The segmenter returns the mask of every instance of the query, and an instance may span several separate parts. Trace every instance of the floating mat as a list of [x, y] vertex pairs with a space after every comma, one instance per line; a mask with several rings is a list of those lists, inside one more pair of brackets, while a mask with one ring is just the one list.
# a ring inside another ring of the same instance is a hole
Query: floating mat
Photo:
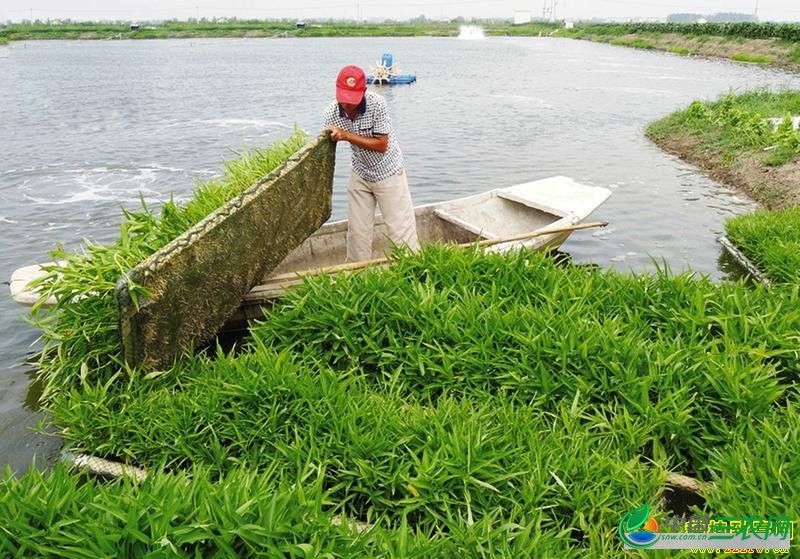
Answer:
[[[121, 339], [125, 361], [131, 366], [150, 370], [168, 368], [185, 350], [209, 340], [238, 308], [243, 298], [256, 284], [330, 217], [335, 153], [335, 145], [326, 131], [298, 152], [280, 167], [132, 269], [118, 283], [116, 289]], [[135, 301], [129, 288], [131, 282], [146, 289], [149, 296]]]

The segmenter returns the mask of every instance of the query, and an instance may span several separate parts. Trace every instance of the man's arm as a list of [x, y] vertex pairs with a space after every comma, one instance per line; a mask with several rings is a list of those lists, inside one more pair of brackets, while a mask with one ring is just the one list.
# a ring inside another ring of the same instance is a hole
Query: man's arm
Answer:
[[387, 151], [389, 142], [388, 134], [377, 134], [372, 137], [363, 136], [350, 132], [346, 130], [329, 125], [324, 128], [331, 131], [331, 138], [335, 141], [346, 141], [361, 148], [384, 153]]

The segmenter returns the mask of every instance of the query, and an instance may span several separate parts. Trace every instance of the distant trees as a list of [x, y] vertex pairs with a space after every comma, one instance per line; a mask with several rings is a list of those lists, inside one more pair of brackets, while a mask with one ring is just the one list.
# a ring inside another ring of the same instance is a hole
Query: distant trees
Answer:
[[757, 17], [751, 14], [727, 12], [710, 15], [705, 15], [690, 13], [677, 13], [667, 16], [667, 23], [695, 23], [702, 20], [713, 23], [728, 23], [751, 22], [757, 22]]
[[668, 16], [666, 21], [669, 23], [694, 23], [703, 17], [699, 14], [685, 13], [677, 13], [675, 14], [671, 14]]

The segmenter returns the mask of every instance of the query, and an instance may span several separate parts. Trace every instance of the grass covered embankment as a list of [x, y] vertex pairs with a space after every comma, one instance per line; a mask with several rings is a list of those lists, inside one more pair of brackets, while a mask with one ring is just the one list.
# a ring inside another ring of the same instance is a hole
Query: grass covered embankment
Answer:
[[746, 23], [717, 23], [695, 24], [665, 23], [635, 23], [601, 24], [579, 23], [572, 29], [558, 29], [554, 35], [643, 49], [667, 51], [675, 54], [722, 58], [743, 62], [771, 65], [800, 70], [800, 24]]
[[468, 23], [482, 26], [488, 36], [554, 36], [610, 43], [621, 46], [668, 51], [676, 54], [726, 58], [737, 61], [772, 65], [800, 69], [800, 24], [744, 23], [719, 24], [635, 23], [602, 24], [579, 22], [569, 30], [558, 24], [538, 22], [516, 26], [507, 21], [430, 21], [367, 23], [340, 21], [310, 21], [299, 27], [295, 21], [263, 20], [203, 21], [170, 21], [138, 25], [135, 29], [126, 23], [74, 22], [55, 24], [35, 22], [0, 26], [0, 40], [81, 39], [138, 39], [224, 37], [329, 37], [362, 36], [458, 36], [461, 24]]
[[309, 23], [303, 27], [298, 27], [296, 22], [268, 20], [212, 21], [201, 20], [197, 21], [170, 21], [139, 25], [134, 29], [127, 23], [76, 22], [57, 24], [36, 23], [12, 24], [0, 27], [0, 36], [12, 40], [39, 40], [72, 39], [92, 40], [103, 39], [150, 39], [235, 37], [292, 37], [405, 36], [456, 36], [460, 32], [458, 23], [440, 22], [415, 23], [411, 22], [377, 23], [331, 22]]
[[727, 220], [725, 227], [728, 237], [771, 282], [797, 284], [800, 280], [800, 168], [800, 131], [793, 128], [792, 118], [800, 114], [800, 91], [787, 91], [776, 93], [762, 91], [735, 95], [727, 95], [717, 101], [708, 103], [696, 101], [688, 107], [650, 125], [646, 133], [660, 147], [704, 169], [714, 178], [737, 187], [768, 208], [781, 209], [777, 211], [761, 211]]
[[[775, 209], [800, 204], [800, 131], [792, 129], [791, 115], [800, 115], [800, 92], [790, 90], [778, 93], [763, 91], [746, 93], [738, 95], [729, 94], [716, 101], [708, 102], [695, 101], [686, 109], [672, 114], [650, 125], [647, 130], [647, 136], [663, 149], [702, 168], [716, 179], [739, 188], [768, 208]], [[776, 129], [770, 118], [782, 119]]]

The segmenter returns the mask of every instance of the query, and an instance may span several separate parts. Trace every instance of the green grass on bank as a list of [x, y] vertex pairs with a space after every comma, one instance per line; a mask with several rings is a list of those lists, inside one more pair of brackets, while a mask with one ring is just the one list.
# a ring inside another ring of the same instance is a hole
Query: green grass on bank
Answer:
[[670, 46], [672, 47], [668, 47], [667, 51], [671, 53], [680, 55], [685, 56], [691, 53], [690, 49], [686, 47], [678, 46]]
[[70, 23], [51, 25], [41, 23], [17, 24], [0, 27], [0, 34], [12, 40], [85, 39], [152, 39], [206, 37], [328, 37], [351, 36], [454, 36], [459, 34], [459, 24], [447, 22], [415, 23], [411, 22], [377, 23], [334, 22], [310, 23], [301, 28], [293, 21], [250, 20], [219, 22], [201, 20], [193, 22], [170, 21], [151, 24], [142, 24], [136, 29], [125, 23]]
[[769, 212], [765, 211], [747, 215], [738, 216], [727, 221], [725, 227], [728, 236], [756, 266], [761, 271], [773, 282], [800, 284], [800, 207], [796, 206], [781, 211]]
[[254, 33], [270, 36], [453, 36], [458, 34], [460, 25], [465, 23], [482, 25], [488, 35], [513, 35], [532, 36], [556, 34], [560, 36], [582, 38], [590, 35], [596, 37], [613, 37], [636, 34], [648, 35], [677, 34], [689, 37], [728, 37], [734, 39], [777, 39], [791, 43], [800, 42], [800, 24], [748, 23], [723, 24], [719, 23], [693, 24], [663, 23], [605, 23], [577, 22], [573, 29], [565, 29], [562, 24], [539, 21], [521, 25], [513, 25], [510, 21], [494, 20], [474, 20], [383, 22], [309, 21], [299, 28], [295, 21], [279, 20], [242, 20], [220, 21], [202, 19], [197, 21], [170, 21], [140, 24], [135, 30], [127, 23], [71, 22], [52, 24], [42, 22], [11, 24], [0, 27], [0, 35], [13, 40], [39, 39], [111, 38], [121, 36], [126, 38], [205, 37], [239, 37]]
[[614, 45], [649, 50], [655, 48], [655, 45], [651, 42], [645, 39], [639, 38], [634, 39], [613, 39], [609, 42]]
[[[781, 92], [757, 91], [735, 95], [729, 94], [713, 102], [694, 101], [687, 109], [672, 114], [650, 125], [647, 130], [647, 135], [658, 144], [668, 146], [701, 165], [717, 171], [732, 169], [737, 186], [750, 192], [766, 205], [775, 205], [775, 201], [790, 201], [797, 198], [797, 187], [790, 178], [793, 167], [786, 167], [787, 175], [768, 174], [769, 167], [777, 168], [800, 160], [800, 131], [793, 129], [792, 118], [800, 114], [800, 91], [786, 90]], [[729, 237], [755, 265], [774, 282], [796, 284], [800, 281], [800, 213], [795, 206], [781, 211], [771, 212], [765, 211], [728, 220], [725, 227]]]
[[[414, 20], [404, 22], [309, 21], [302, 23], [284, 20], [234, 20], [228, 21], [200, 20], [142, 23], [134, 27], [124, 22], [65, 22], [61, 23], [29, 22], [0, 26], [0, 38], [11, 40], [70, 39], [92, 40], [105, 39], [149, 39], [219, 37], [243, 38], [268, 37], [401, 37], [422, 36], [453, 37], [458, 35], [462, 24], [480, 25], [488, 36], [551, 36], [594, 41], [641, 49], [659, 49], [683, 55], [696, 54], [703, 56], [722, 57], [738, 61], [796, 68], [800, 62], [800, 47], [795, 46], [800, 39], [800, 24], [749, 23], [727, 24], [623, 23], [605, 23], [577, 22], [573, 28], [567, 29], [562, 22], [552, 23], [537, 21], [517, 26], [506, 20], [465, 20], [458, 18], [450, 21]], [[740, 45], [736, 52], [712, 47], [734, 42]], [[763, 54], [763, 48], [769, 48], [770, 55]]]
[[731, 60], [742, 62], [752, 63], [759, 64], [769, 64], [773, 62], [772, 58], [768, 56], [748, 54], [746, 53], [738, 53], [731, 56]]
[[794, 23], [755, 23], [751, 22], [733, 23], [706, 23], [702, 24], [674, 23], [647, 23], [643, 22], [621, 23], [598, 23], [578, 22], [572, 32], [590, 33], [596, 35], [614, 36], [636, 34], [678, 34], [693, 37], [707, 37], [711, 36], [752, 39], [765, 39], [774, 38], [792, 42], [800, 42], [800, 24]]
[[[800, 158], [800, 131], [792, 130], [790, 116], [800, 114], [800, 92], [792, 90], [777, 93], [765, 91], [751, 92], [737, 95], [729, 94], [716, 101], [710, 102], [695, 101], [686, 109], [672, 114], [650, 125], [646, 131], [656, 142], [671, 135], [682, 134], [692, 135], [705, 147], [719, 154], [728, 162], [744, 155], [759, 154], [765, 165], [778, 166]], [[775, 130], [767, 118], [781, 118], [785, 121]]]
[[43, 380], [45, 401], [58, 391], [74, 386], [76, 382], [91, 379], [105, 380], [123, 367], [119, 341], [115, 291], [116, 282], [128, 271], [276, 168], [298, 150], [306, 141], [306, 134], [298, 130], [290, 137], [264, 150], [256, 149], [244, 152], [236, 159], [224, 163], [225, 175], [205, 183], [198, 183], [193, 198], [184, 205], [170, 200], [163, 204], [158, 216], [145, 206], [139, 211], [124, 211], [119, 240], [108, 246], [87, 242], [82, 252], [72, 252], [59, 248], [51, 252], [52, 260], [63, 262], [38, 283], [41, 293], [40, 303], [53, 295], [60, 303], [49, 309], [33, 307], [32, 324], [41, 329], [44, 346], [39, 362], [40, 376]]

